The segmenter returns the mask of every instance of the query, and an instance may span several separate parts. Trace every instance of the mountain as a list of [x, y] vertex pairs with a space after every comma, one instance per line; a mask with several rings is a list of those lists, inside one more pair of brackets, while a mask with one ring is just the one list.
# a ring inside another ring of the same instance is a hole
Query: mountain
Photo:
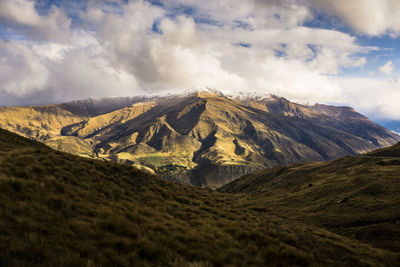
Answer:
[[147, 100], [150, 97], [140, 96], [135, 97], [123, 97], [107, 98], [91, 99], [79, 100], [65, 103], [58, 105], [62, 108], [69, 111], [74, 114], [86, 117], [91, 117], [100, 115], [115, 111], [116, 110], [131, 106], [135, 103]]
[[59, 136], [62, 128], [66, 125], [79, 122], [88, 118], [85, 116], [80, 116], [69, 111], [58, 105], [51, 105], [49, 106], [21, 107], [0, 107], [0, 124], [2, 128], [15, 132], [27, 137], [40, 141], [45, 141], [51, 139], [52, 137]]
[[90, 99], [77, 101], [56, 105], [17, 107], [0, 107], [0, 127], [19, 134], [23, 136], [43, 142], [56, 149], [84, 156], [94, 157], [92, 145], [85, 140], [67, 136], [62, 136], [61, 129], [66, 126], [72, 124], [87, 120], [91, 117], [114, 111], [131, 105], [136, 102], [144, 100], [143, 97], [121, 98]]
[[317, 227], [247, 208], [252, 204], [241, 195], [219, 193], [214, 191], [176, 184], [142, 172], [130, 166], [85, 158], [53, 150], [42, 144], [0, 129], [0, 262], [2, 266], [240, 266], [332, 266], [336, 265], [355, 266], [397, 266], [400, 261], [399, 254], [363, 244], [350, 238], [346, 238]]
[[80, 155], [131, 164], [152, 170], [171, 180], [190, 185], [215, 188], [223, 185], [247, 173], [269, 167], [307, 161], [325, 161], [349, 155], [353, 155], [392, 145], [400, 140], [399, 136], [387, 130], [350, 108], [321, 105], [307, 106], [293, 103], [283, 98], [273, 96], [265, 98], [257, 97], [228, 97], [213, 91], [198, 91], [180, 95], [146, 98], [132, 98], [93, 102], [84, 101], [44, 107], [3, 108], [0, 112], [0, 127], [43, 141], [53, 148]]
[[349, 156], [333, 161], [328, 162], [295, 164], [284, 167], [277, 167], [246, 175], [221, 188], [219, 192], [230, 193], [248, 193], [248, 208], [264, 213], [282, 216], [325, 228], [336, 233], [353, 238], [365, 243], [399, 252], [400, 250], [400, 143], [394, 146], [357, 156]]
[[0, 124], [3, 129], [7, 129], [11, 131], [16, 132], [24, 136], [41, 141], [45, 141], [56, 136], [60, 136], [61, 129], [65, 126], [86, 120], [92, 117], [115, 111], [122, 108], [130, 106], [135, 103], [144, 100], [144, 97], [121, 97], [119, 98], [89, 99], [70, 102], [56, 105], [38, 106], [14, 107], [0, 107]]

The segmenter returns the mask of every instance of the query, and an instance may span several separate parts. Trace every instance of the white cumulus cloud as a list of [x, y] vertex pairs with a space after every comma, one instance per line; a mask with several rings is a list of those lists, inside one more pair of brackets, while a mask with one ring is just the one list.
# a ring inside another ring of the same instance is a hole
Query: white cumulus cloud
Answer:
[[[318, 8], [337, 16], [357, 30], [369, 35], [397, 34], [399, 23], [394, 15], [397, 1], [383, 0], [386, 7], [376, 6], [373, 1], [271, 0], [206, 0], [202, 1], [188, 0], [163, 1], [163, 5], [155, 5], [143, 0], [121, 1], [88, 1], [86, 7], [74, 12], [75, 21], [67, 16], [68, 12], [61, 7], [52, 6], [47, 12], [40, 13], [32, 0], [0, 0], [0, 22], [4, 31], [15, 37], [0, 41], [0, 104], [25, 104], [58, 102], [82, 98], [132, 95], [146, 93], [175, 91], [195, 87], [211, 87], [226, 92], [248, 91], [262, 93], [272, 93], [305, 103], [318, 102], [348, 104], [367, 112], [373, 112], [376, 89], [396, 95], [398, 84], [372, 78], [338, 78], [344, 68], [363, 68], [367, 63], [368, 53], [379, 48], [362, 46], [354, 35], [336, 30], [307, 27], [305, 23], [313, 19], [313, 8]], [[380, 105], [376, 112], [386, 117], [398, 115], [392, 98], [380, 96]], [[366, 8], [358, 6], [362, 2], [370, 8], [376, 8], [377, 12], [388, 19], [381, 22], [375, 15], [370, 18], [378, 25], [371, 25], [365, 22], [370, 13]], [[384, 73], [392, 73], [395, 64], [389, 62], [379, 70]], [[350, 10], [361, 10], [359, 14]]]
[[19, 30], [23, 33], [27, 34], [30, 38], [39, 40], [46, 39], [51, 39], [59, 41], [63, 41], [67, 40], [70, 33], [70, 29], [71, 19], [67, 17], [64, 11], [53, 5], [47, 15], [40, 15], [35, 8], [35, 2], [31, 0], [2, 0], [0, 3], [0, 23], [8, 24], [10, 26]]
[[357, 31], [372, 36], [376, 36], [389, 33], [394, 36], [398, 36], [400, 33], [400, 0], [304, 0], [314, 7], [319, 8], [342, 19], [342, 20]]
[[390, 75], [394, 71], [395, 67], [395, 65], [390, 61], [389, 61], [383, 65], [379, 68], [379, 72], [383, 74]]

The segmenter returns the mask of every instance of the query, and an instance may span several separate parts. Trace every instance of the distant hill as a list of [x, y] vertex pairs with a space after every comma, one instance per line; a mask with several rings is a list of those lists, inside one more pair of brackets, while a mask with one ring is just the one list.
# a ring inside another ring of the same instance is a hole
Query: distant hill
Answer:
[[27, 137], [41, 141], [45, 141], [61, 135], [61, 129], [68, 125], [86, 120], [91, 117], [100, 115], [111, 112], [126, 107], [130, 106], [135, 103], [144, 100], [144, 97], [121, 97], [119, 98], [89, 99], [76, 101], [55, 105], [36, 106], [14, 107], [0, 107], [0, 123], [1, 127], [20, 134]]
[[135, 97], [124, 97], [108, 98], [92, 99], [78, 100], [65, 103], [58, 105], [62, 108], [69, 111], [74, 114], [86, 117], [91, 117], [100, 115], [115, 111], [116, 110], [131, 106], [135, 103], [148, 100], [148, 98], [143, 96], [139, 96]]
[[359, 156], [350, 156], [330, 162], [294, 164], [286, 167], [276, 167], [249, 174], [221, 188], [219, 192], [232, 193], [247, 193], [249, 197], [248, 207], [261, 213], [273, 214], [283, 216], [326, 228], [339, 234], [347, 236], [372, 245], [400, 252], [400, 143], [394, 146], [378, 150]]
[[7, 131], [0, 130], [0, 262], [2, 266], [241, 266], [331, 266], [335, 265], [354, 266], [397, 266], [400, 261], [399, 254], [375, 248], [316, 227], [248, 208], [252, 203], [241, 195], [227, 194], [175, 184], [140, 171], [127, 165], [119, 164], [84, 158], [53, 150], [40, 143], [20, 137]]
[[389, 131], [348, 107], [338, 107], [322, 105], [306, 106], [293, 103], [283, 98], [272, 96], [264, 98], [258, 97], [228, 97], [214, 91], [198, 91], [185, 94], [146, 98], [125, 98], [81, 101], [45, 107], [24, 107], [2, 108], [0, 112], [0, 127], [43, 142], [53, 148], [83, 156], [98, 158], [150, 168], [155, 172], [171, 180], [190, 185], [215, 188], [223, 185], [247, 173], [269, 167], [307, 161], [325, 161], [349, 155], [353, 155], [392, 145], [400, 140], [399, 136]]

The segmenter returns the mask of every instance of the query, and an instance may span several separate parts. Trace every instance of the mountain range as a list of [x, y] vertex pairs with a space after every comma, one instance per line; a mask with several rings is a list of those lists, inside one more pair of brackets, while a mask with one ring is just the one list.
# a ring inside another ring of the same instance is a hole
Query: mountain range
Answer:
[[42, 142], [55, 149], [83, 156], [130, 164], [149, 173], [156, 173], [170, 180], [189, 185], [216, 188], [236, 179], [244, 174], [270, 167], [298, 162], [321, 161], [331, 160], [348, 155], [355, 155], [395, 144], [400, 140], [399, 136], [375, 123], [349, 107], [339, 107], [324, 105], [301, 105], [276, 96], [260, 97], [250, 96], [230, 97], [215, 91], [197, 91], [184, 94], [159, 97], [143, 97], [85, 100], [47, 106], [21, 107], [0, 107], [0, 127]]

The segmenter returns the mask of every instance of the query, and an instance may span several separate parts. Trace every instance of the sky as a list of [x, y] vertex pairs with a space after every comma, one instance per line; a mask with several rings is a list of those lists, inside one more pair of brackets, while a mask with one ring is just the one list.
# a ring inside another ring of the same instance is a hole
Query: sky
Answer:
[[107, 97], [152, 94], [162, 94], [196, 88], [209, 87], [226, 93], [273, 94], [304, 104], [320, 103], [350, 106], [376, 120], [400, 120], [400, 0], [152, 0], [68, 0], [0, 0], [0, 105], [26, 105], [56, 103], [92, 97]]

